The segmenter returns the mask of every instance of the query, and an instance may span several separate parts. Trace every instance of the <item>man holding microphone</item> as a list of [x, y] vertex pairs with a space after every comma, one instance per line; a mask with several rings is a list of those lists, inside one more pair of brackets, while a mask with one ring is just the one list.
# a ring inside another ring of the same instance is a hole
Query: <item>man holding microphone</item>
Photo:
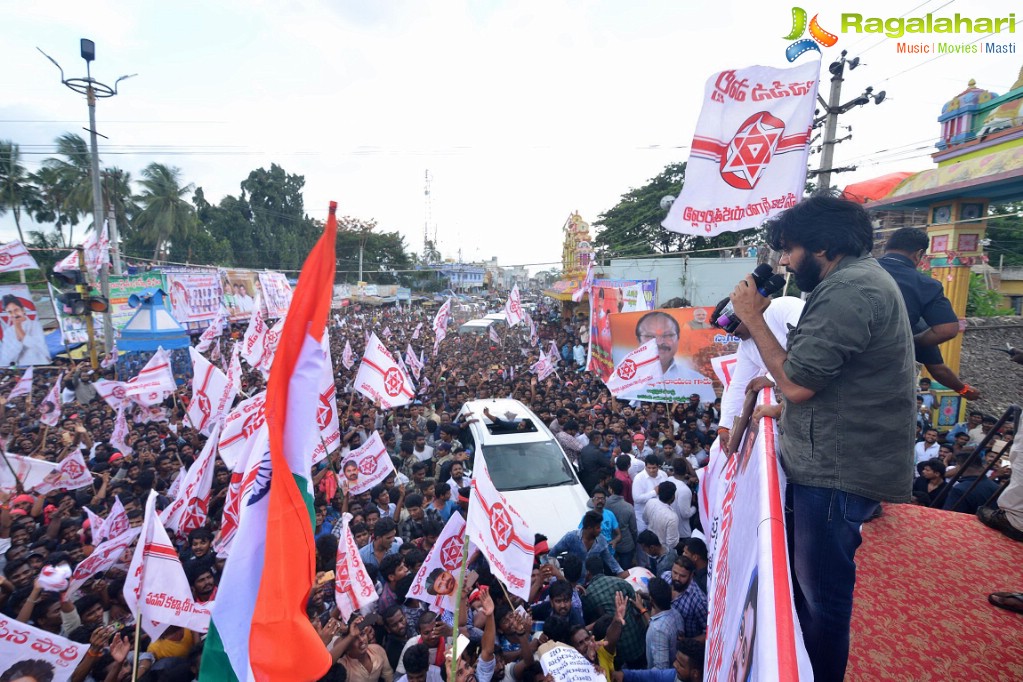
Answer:
[[787, 478], [787, 529], [796, 589], [796, 608], [816, 681], [843, 680], [847, 663], [855, 572], [854, 554], [861, 542], [860, 527], [876, 510], [880, 501], [908, 502], [912, 483], [915, 404], [913, 337], [898, 286], [870, 255], [873, 238], [871, 219], [859, 204], [818, 194], [789, 209], [767, 225], [768, 243], [781, 254], [780, 264], [793, 273], [797, 287], [809, 294], [799, 323], [788, 335], [787, 349], [781, 346], [762, 316], [770, 301], [757, 291], [751, 276], [740, 283], [730, 297], [736, 313], [743, 321], [785, 400], [780, 423], [780, 453]]

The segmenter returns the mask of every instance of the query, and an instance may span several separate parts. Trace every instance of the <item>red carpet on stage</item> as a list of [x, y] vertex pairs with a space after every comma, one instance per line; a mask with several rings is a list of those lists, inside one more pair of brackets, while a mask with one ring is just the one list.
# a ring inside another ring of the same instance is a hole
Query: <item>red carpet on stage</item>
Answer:
[[1023, 681], [1023, 615], [990, 606], [986, 595], [998, 591], [1023, 592], [1023, 546], [980, 523], [975, 516], [907, 505], [885, 505], [884, 516], [863, 526], [863, 543], [856, 555], [858, 569], [851, 632], [851, 648], [847, 679], [852, 682], [904, 681]]

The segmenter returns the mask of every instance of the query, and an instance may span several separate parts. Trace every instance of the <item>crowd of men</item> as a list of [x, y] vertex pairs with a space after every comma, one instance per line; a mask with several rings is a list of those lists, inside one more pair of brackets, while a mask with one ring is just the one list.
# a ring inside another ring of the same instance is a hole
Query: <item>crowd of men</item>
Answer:
[[[471, 646], [458, 663], [458, 680], [542, 680], [537, 649], [550, 640], [574, 647], [608, 679], [701, 681], [708, 606], [707, 549], [696, 504], [697, 470], [706, 465], [720, 428], [721, 407], [695, 397], [676, 405], [615, 401], [598, 378], [583, 369], [588, 321], [562, 318], [557, 308], [538, 302], [532, 311], [541, 341], [532, 347], [524, 329], [501, 329], [498, 342], [488, 336], [450, 334], [433, 355], [432, 309], [414, 307], [338, 309], [330, 328], [341, 424], [341, 447], [313, 470], [318, 581], [308, 602], [308, 616], [336, 661], [324, 680], [436, 680], [446, 677], [445, 653], [453, 637], [465, 634]], [[86, 509], [102, 518], [120, 501], [132, 526], [141, 525], [148, 491], [159, 492], [158, 507], [170, 504], [169, 490], [201, 451], [206, 440], [183, 419], [191, 391], [185, 376], [160, 413], [148, 409], [129, 425], [130, 456], [111, 445], [115, 412], [97, 393], [94, 382], [117, 372], [64, 363], [53, 369], [37, 368], [31, 397], [0, 401], [0, 434], [7, 452], [58, 462], [80, 451], [95, 479], [91, 487], [42, 495], [30, 489], [0, 493], [0, 613], [91, 647], [72, 679], [114, 682], [131, 677], [133, 620], [122, 595], [130, 549], [115, 566], [91, 578], [76, 595], [48, 591], [38, 577], [43, 566], [80, 563], [95, 548]], [[576, 468], [590, 500], [577, 530], [557, 539], [538, 536], [528, 601], [509, 594], [478, 555], [471, 558], [474, 583], [465, 585], [461, 613], [436, 613], [409, 596], [412, 581], [452, 514], [466, 514], [474, 452], [457, 415], [467, 400], [509, 396], [523, 401], [545, 422]], [[919, 475], [913, 485], [913, 501], [972, 513], [983, 507], [1007, 471], [998, 467], [988, 477], [973, 464], [947, 493], [945, 481], [993, 426], [994, 419], [979, 413], [942, 435], [921, 414], [916, 452]], [[344, 369], [341, 353], [348, 341], [359, 355], [371, 330], [395, 353], [424, 350], [423, 381], [413, 404], [386, 412], [351, 389], [356, 368]], [[205, 525], [175, 540], [197, 603], [215, 601], [224, 562], [214, 551], [231, 473], [218, 459]], [[351, 514], [349, 528], [378, 590], [378, 601], [346, 621], [336, 609], [333, 577], [342, 514]], [[158, 639], [141, 643], [138, 667], [146, 680], [194, 680], [202, 653], [202, 635], [173, 626]], [[371, 491], [352, 496], [323, 480], [339, 473], [343, 456], [377, 431], [395, 464], [395, 473]], [[62, 420], [54, 428], [40, 424], [38, 407], [61, 370], [65, 373]], [[528, 370], [541, 349], [554, 344], [560, 358], [557, 375], [540, 382]], [[243, 391], [250, 396], [265, 388], [262, 374], [245, 367]], [[645, 591], [637, 591], [627, 577], [634, 566], [651, 572]], [[222, 359], [228, 357], [242, 330], [234, 327], [219, 340]], [[0, 394], [7, 395], [22, 371], [5, 371]], [[1002, 429], [995, 455], [1010, 446], [1012, 430]], [[933, 408], [929, 387], [921, 383], [920, 401]], [[980, 475], [983, 484], [965, 490]]]

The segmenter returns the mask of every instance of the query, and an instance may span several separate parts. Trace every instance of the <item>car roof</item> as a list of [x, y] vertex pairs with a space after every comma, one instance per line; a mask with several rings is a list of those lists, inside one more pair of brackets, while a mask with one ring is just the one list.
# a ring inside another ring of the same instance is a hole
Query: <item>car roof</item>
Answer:
[[[481, 423], [471, 425], [477, 437], [484, 445], [520, 442], [534, 442], [552, 440], [554, 436], [540, 418], [525, 405], [518, 400], [503, 398], [496, 398], [485, 400], [474, 400], [466, 402], [463, 406], [460, 415], [470, 411]], [[506, 413], [514, 413], [514, 419], [530, 418], [536, 427], [535, 431], [504, 434], [494, 434], [489, 431], [482, 422], [486, 419], [482, 414], [485, 407], [495, 416], [501, 419], [508, 419]]]

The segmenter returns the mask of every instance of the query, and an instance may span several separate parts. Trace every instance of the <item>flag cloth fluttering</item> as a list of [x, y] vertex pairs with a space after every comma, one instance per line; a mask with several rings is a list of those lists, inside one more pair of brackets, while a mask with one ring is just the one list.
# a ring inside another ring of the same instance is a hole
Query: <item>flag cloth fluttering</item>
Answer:
[[226, 564], [202, 660], [200, 675], [201, 682], [293, 680], [299, 682], [319, 680], [332, 665], [332, 657], [306, 615], [306, 605], [315, 579], [315, 547], [313, 535], [313, 502], [310, 475], [313, 452], [321, 434], [309, 425], [316, 423], [324, 360], [321, 344], [329, 315], [335, 270], [336, 203], [331, 202], [325, 230], [303, 266], [275, 357], [266, 392], [265, 417], [269, 439], [266, 467], [261, 466], [250, 494], [243, 502], [238, 531]]

